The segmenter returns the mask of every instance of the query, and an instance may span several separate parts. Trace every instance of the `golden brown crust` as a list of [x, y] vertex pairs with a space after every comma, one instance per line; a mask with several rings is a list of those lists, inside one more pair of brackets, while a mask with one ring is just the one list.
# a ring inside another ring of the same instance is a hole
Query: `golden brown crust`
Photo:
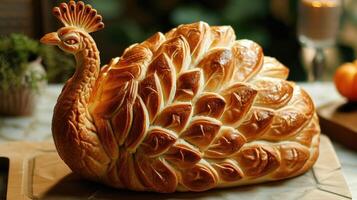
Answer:
[[188, 190], [200, 192], [198, 191], [204, 191], [212, 188], [215, 187], [218, 181], [218, 178], [214, 172], [211, 168], [205, 165], [201, 164], [197, 164], [191, 168], [183, 170], [182, 173], [182, 183]]
[[147, 111], [143, 102], [140, 97], [137, 97], [133, 107], [133, 119], [130, 130], [126, 139], [124, 143], [124, 148], [129, 151], [134, 153], [136, 149], [140, 144], [145, 137], [146, 133], [147, 135], [147, 130], [149, 126], [149, 119]]
[[199, 115], [206, 116], [218, 119], [221, 117], [225, 109], [226, 102], [224, 98], [218, 94], [216, 93], [204, 93], [203, 95], [199, 97], [195, 104], [195, 108], [194, 106], [195, 111], [194, 115]]
[[229, 26], [212, 26], [210, 27], [212, 40], [210, 47], [210, 49], [217, 47], [227, 47], [231, 46], [236, 39], [236, 37], [233, 29]]
[[[71, 115], [69, 125], [73, 124], [73, 128], [54, 126], [55, 133], [69, 131], [76, 136], [76, 140], [62, 139], [56, 134], [55, 138], [61, 156], [74, 170], [91, 179], [101, 181], [113, 187], [144, 191], [151, 191], [167, 193], [177, 191], [202, 191], [217, 187], [235, 186], [282, 179], [298, 175], [309, 169], [317, 159], [320, 129], [312, 100], [306, 92], [291, 82], [286, 81], [289, 70], [275, 59], [264, 56], [262, 48], [257, 44], [249, 40], [236, 40], [233, 29], [228, 26], [210, 26], [203, 22], [181, 25], [165, 34], [157, 33], [144, 42], [130, 46], [120, 58], [115, 58], [101, 70], [93, 90], [81, 89], [85, 91], [92, 91], [89, 100], [74, 109], [68, 109], [73, 113], [85, 114], [87, 117]], [[74, 156], [81, 160], [72, 159], [64, 149], [75, 148]], [[61, 116], [57, 114], [54, 118], [57, 125]], [[58, 105], [67, 105], [64, 99]]]
[[236, 182], [243, 178], [244, 174], [238, 166], [231, 160], [225, 160], [227, 161], [217, 162], [212, 164], [219, 176], [223, 182]]
[[177, 133], [179, 133], [185, 128], [189, 121], [192, 111], [192, 105], [188, 103], [178, 103], [167, 107], [161, 111], [161, 112], [154, 122], [154, 125], [162, 126], [163, 127], [174, 131]]
[[221, 124], [219, 121], [207, 118], [207, 119], [203, 118], [199, 118], [197, 119], [193, 119], [192, 121], [185, 131], [181, 134], [180, 133], [180, 138], [181, 138], [194, 145], [201, 149], [204, 149], [208, 147], [211, 143], [218, 133], [219, 129], [221, 128]]
[[152, 53], [153, 52], [157, 52], [156, 51], [165, 40], [165, 36], [160, 32], [159, 32], [155, 34], [142, 43], [142, 45], [150, 49]]
[[266, 77], [276, 78], [286, 80], [289, 74], [289, 68], [286, 67], [277, 60], [274, 58], [267, 56], [264, 57], [264, 62], [261, 71], [259, 72], [259, 76]]
[[250, 109], [252, 105], [257, 94], [257, 91], [250, 87], [246, 85], [239, 83], [237, 83], [222, 91], [222, 95], [225, 99], [227, 105], [225, 110], [221, 118], [222, 123], [233, 127], [237, 127], [242, 119]]
[[175, 89], [174, 85], [176, 80], [176, 75], [175, 70], [171, 61], [168, 56], [164, 53], [159, 55], [152, 61], [148, 67], [147, 72], [147, 76], [149, 76], [155, 74], [157, 75], [161, 84], [161, 89], [163, 94], [162, 94], [165, 104], [171, 103], [175, 93]]
[[281, 158], [281, 162], [280, 169], [278, 169], [276, 173], [275, 171], [274, 177], [279, 178], [289, 177], [291, 174], [301, 169], [305, 164], [309, 158], [310, 156], [310, 152], [308, 148], [302, 146], [295, 143], [290, 143], [292, 144], [282, 144], [277, 146], [280, 152]]
[[258, 94], [255, 103], [255, 105], [265, 107], [277, 109], [282, 107], [287, 104], [292, 97], [293, 95], [294, 88], [289, 83], [289, 82], [282, 80], [270, 79], [266, 79], [262, 78], [252, 82], [257, 90], [258, 90]]
[[188, 44], [190, 48], [191, 56], [191, 63], [195, 64], [207, 50], [209, 47], [210, 42], [211, 44], [211, 34], [209, 25], [203, 22], [197, 22], [199, 23], [194, 23], [190, 24], [182, 25], [179, 26], [175, 29], [166, 34], [167, 39], [168, 38], [172, 38], [180, 36], [180, 35], [184, 37]]
[[246, 176], [254, 177], [258, 177], [263, 176], [275, 170], [281, 165], [279, 155], [277, 151], [274, 146], [261, 144], [253, 144], [255, 145], [244, 146], [239, 152], [236, 156], [236, 158]]
[[171, 133], [169, 132], [171, 131], [160, 128], [153, 128], [152, 130], [148, 131], [147, 136], [143, 142], [140, 147], [140, 151], [141, 151], [147, 156], [151, 157], [155, 157], [162, 154], [168, 150], [177, 140], [177, 135], [176, 137], [175, 133]]
[[200, 161], [201, 157], [201, 153], [197, 150], [192, 148], [193, 147], [189, 145], [179, 144], [174, 144], [165, 154], [165, 159], [172, 163], [175, 167], [183, 169], [185, 168], [189, 168], [193, 166]]
[[203, 84], [203, 78], [201, 74], [201, 70], [195, 69], [183, 73], [179, 76], [176, 82], [176, 92], [175, 99], [173, 100], [182, 101], [189, 101], [193, 99], [198, 93]]
[[264, 57], [262, 48], [256, 43], [250, 40], [238, 40], [233, 43], [232, 50], [235, 60], [234, 81], [246, 81], [248, 80], [256, 74], [257, 74], [262, 67]]
[[59, 7], [54, 7], [53, 10], [53, 14], [61, 21], [64, 26], [72, 26], [83, 29], [87, 32], [89, 33], [97, 31], [104, 28], [104, 22], [103, 24], [101, 15], [98, 15], [96, 10], [91, 7], [90, 5], [86, 5], [82, 2], [75, 3], [75, 1], [71, 1], [67, 4], [65, 3], [61, 3]]
[[135, 170], [139, 175], [141, 181], [144, 185], [149, 190], [166, 193], [174, 192], [177, 186], [178, 182], [177, 177], [174, 170], [170, 166], [170, 165], [163, 161], [156, 159], [151, 159], [144, 155], [139, 154], [136, 158], [135, 166]]
[[204, 156], [207, 158], [216, 159], [223, 159], [228, 157], [235, 153], [246, 143], [246, 139], [236, 130], [232, 128], [224, 127], [222, 127], [219, 134], [205, 152]]
[[243, 122], [241, 123], [237, 129], [246, 137], [248, 141], [251, 141], [261, 137], [272, 124], [274, 117], [274, 112], [270, 110], [262, 108], [254, 107], [253, 107], [247, 115]]
[[231, 50], [227, 49], [215, 49], [206, 54], [199, 63], [197, 67], [202, 69], [205, 78], [204, 89], [206, 91], [210, 91], [214, 92], [222, 87], [226, 83], [231, 80], [233, 73], [234, 68], [233, 57]]
[[179, 35], [181, 36], [175, 37], [165, 41], [164, 43], [160, 45], [159, 49], [155, 52], [156, 56], [165, 53], [169, 59], [170, 60], [171, 60], [173, 65], [174, 65], [176, 74], [182, 72], [180, 71], [185, 71], [190, 63], [190, 55], [189, 46], [183, 36]]
[[149, 75], [140, 82], [139, 89], [139, 94], [142, 99], [144, 102], [148, 111], [150, 119], [151, 123], [156, 117], [160, 110], [162, 109], [163, 105], [163, 97], [161, 88], [160, 81], [156, 73]]

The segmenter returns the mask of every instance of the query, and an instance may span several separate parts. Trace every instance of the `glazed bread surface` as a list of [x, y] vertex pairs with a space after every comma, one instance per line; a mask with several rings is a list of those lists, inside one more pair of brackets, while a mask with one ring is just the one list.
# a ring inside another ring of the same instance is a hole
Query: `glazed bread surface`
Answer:
[[56, 39], [61, 49], [73, 53], [76, 57], [78, 65], [75, 74], [66, 84], [55, 107], [52, 128], [54, 139], [59, 155], [73, 171], [89, 179], [101, 182], [116, 188], [124, 188], [139, 191], [152, 191], [166, 193], [178, 191], [203, 191], [218, 187], [229, 187], [283, 179], [299, 175], [309, 170], [318, 157], [320, 128], [312, 100], [306, 92], [294, 83], [286, 80], [289, 72], [287, 68], [275, 59], [264, 55], [261, 46], [250, 40], [237, 40], [233, 29], [229, 26], [211, 26], [203, 22], [181, 25], [164, 34], [158, 32], [144, 42], [130, 45], [120, 57], [113, 58], [110, 63], [99, 69], [99, 54], [94, 41], [88, 33], [98, 30], [104, 27], [100, 16], [89, 6], [81, 2], [71, 2], [54, 9], [55, 14], [65, 26], [55, 34], [46, 36], [41, 41], [52, 43]]
[[[113, 135], [102, 139], [113, 139], [116, 143], [107, 149], [108, 153], [116, 155], [112, 166], [108, 167], [105, 182], [115, 187], [162, 192], [185, 191], [203, 191], [211, 188], [234, 186], [281, 179], [299, 175], [310, 168], [318, 157], [319, 127], [313, 103], [307, 93], [292, 82], [286, 81], [289, 70], [275, 59], [264, 55], [261, 47], [251, 40], [236, 40], [234, 31], [228, 26], [210, 26], [202, 21], [194, 24], [181, 25], [165, 34], [158, 33], [142, 43], [130, 46], [121, 57], [115, 59], [102, 69], [98, 88], [93, 100], [94, 121], [105, 119], [106, 123], [97, 123], [97, 130], [104, 130], [98, 134]], [[103, 140], [104, 145], [112, 142]]]

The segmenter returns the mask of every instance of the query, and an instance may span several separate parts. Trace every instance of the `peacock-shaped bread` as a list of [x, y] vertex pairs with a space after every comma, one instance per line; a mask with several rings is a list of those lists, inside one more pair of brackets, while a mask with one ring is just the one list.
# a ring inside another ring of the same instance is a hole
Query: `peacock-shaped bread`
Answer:
[[72, 170], [88, 179], [98, 181], [117, 188], [124, 188], [140, 191], [153, 191], [167, 193], [177, 191], [203, 191], [217, 187], [229, 187], [282, 179], [299, 175], [307, 171], [317, 160], [320, 129], [312, 100], [306, 92], [292, 82], [286, 81], [289, 70], [273, 58], [264, 56], [261, 47], [251, 40], [237, 40], [233, 29], [229, 26], [210, 26], [203, 22], [181, 25], [164, 34], [158, 32], [142, 43], [134, 44], [126, 49], [121, 57], [112, 59], [110, 63], [100, 68], [99, 52], [93, 39], [89, 34], [104, 27], [101, 16], [92, 7], [81, 2], [70, 1], [54, 8], [54, 15], [65, 25], [56, 32], [47, 34], [40, 40], [44, 43], [55, 45], [75, 56], [77, 63], [76, 73], [65, 85], [55, 107], [52, 125], [53, 136], [59, 155]]

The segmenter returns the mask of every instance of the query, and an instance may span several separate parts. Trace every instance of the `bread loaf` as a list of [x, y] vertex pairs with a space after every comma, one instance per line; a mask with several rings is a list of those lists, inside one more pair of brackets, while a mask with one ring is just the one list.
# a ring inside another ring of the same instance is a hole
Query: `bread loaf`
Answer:
[[65, 26], [56, 32], [48, 34], [41, 41], [45, 43], [58, 45], [61, 49], [75, 55], [78, 64], [75, 74], [66, 84], [59, 98], [54, 112], [52, 129], [56, 146], [61, 157], [73, 171], [89, 179], [102, 182], [113, 187], [141, 191], [152, 191], [166, 193], [177, 191], [203, 191], [219, 187], [229, 187], [283, 179], [299, 175], [307, 171], [317, 160], [320, 129], [312, 100], [307, 93], [293, 82], [287, 81], [288, 69], [274, 58], [265, 56], [261, 47], [251, 40], [237, 40], [233, 29], [229, 26], [210, 26], [204, 22], [181, 25], [164, 34], [159, 32], [141, 43], [134, 44], [126, 49], [122, 55], [100, 69], [99, 53], [93, 39], [89, 34], [104, 27], [101, 16], [91, 7], [81, 2], [71, 2], [54, 9], [55, 14]]

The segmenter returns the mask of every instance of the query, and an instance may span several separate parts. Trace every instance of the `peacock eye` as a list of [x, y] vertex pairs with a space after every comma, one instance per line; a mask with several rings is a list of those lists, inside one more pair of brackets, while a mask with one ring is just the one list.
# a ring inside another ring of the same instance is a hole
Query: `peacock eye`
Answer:
[[73, 39], [69, 39], [64, 42], [69, 45], [73, 45], [77, 43], [77, 41]]

